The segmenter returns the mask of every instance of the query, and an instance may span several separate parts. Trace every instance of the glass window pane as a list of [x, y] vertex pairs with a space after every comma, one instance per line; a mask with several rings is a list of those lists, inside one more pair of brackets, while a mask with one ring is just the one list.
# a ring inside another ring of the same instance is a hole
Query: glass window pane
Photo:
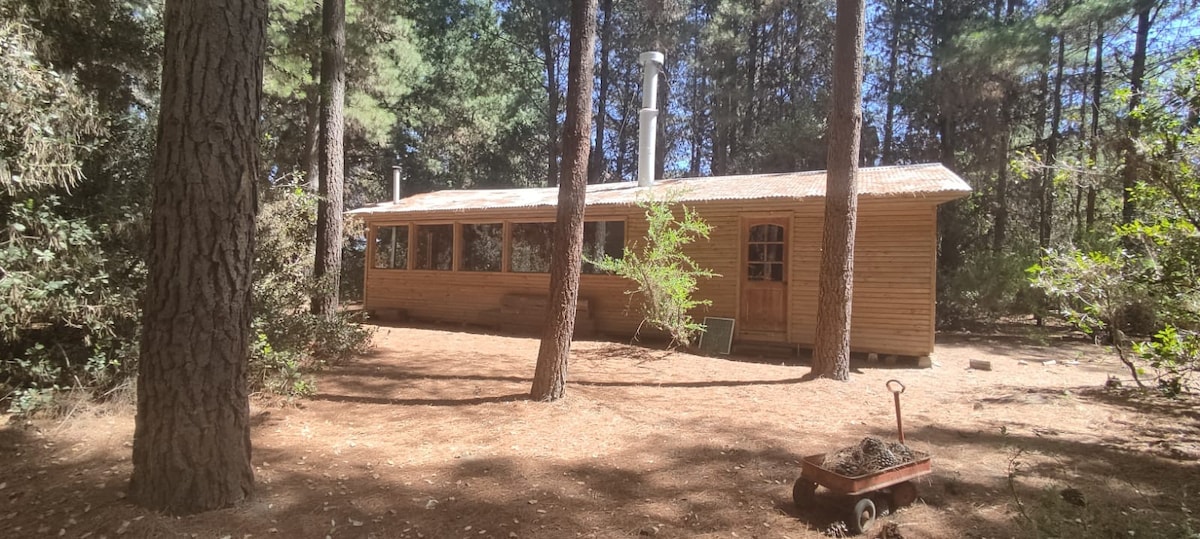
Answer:
[[549, 272], [550, 258], [554, 227], [554, 223], [517, 223], [512, 225], [511, 256], [510, 267], [512, 272], [542, 273]]
[[392, 268], [394, 248], [394, 244], [393, 237], [394, 227], [380, 227], [375, 230], [375, 242], [373, 268], [382, 269], [388, 269]]
[[408, 254], [408, 226], [395, 226], [393, 227], [380, 227], [376, 229], [375, 238], [375, 257], [373, 263], [373, 268], [382, 269], [406, 269]]
[[770, 244], [768, 245], [764, 245], [764, 256], [763, 260], [773, 262], [783, 262], [783, 255], [784, 249], [782, 244]]
[[749, 242], [784, 242], [784, 230], [781, 226], [769, 224], [757, 225], [751, 228]]
[[748, 261], [753, 262], [760, 262], [764, 261], [765, 246], [760, 244], [752, 244], [748, 246]]
[[759, 263], [749, 263], [747, 267], [747, 279], [753, 281], [763, 280], [765, 275], [765, 269], [763, 264]]
[[499, 222], [494, 224], [462, 224], [463, 258], [461, 269], [465, 271], [480, 271], [497, 272], [501, 270], [503, 227]]
[[444, 225], [418, 225], [416, 229], [417, 237], [417, 251], [414, 269], [423, 270], [440, 270], [447, 271], [453, 269], [453, 225], [446, 224]]
[[783, 271], [784, 265], [781, 263], [776, 263], [774, 264], [769, 264], [770, 273], [769, 280], [779, 282], [783, 282]]
[[584, 226], [583, 256], [584, 260], [582, 266], [583, 273], [594, 274], [605, 273], [586, 260], [597, 260], [606, 255], [615, 259], [623, 258], [624, 240], [624, 221], [602, 221], [600, 222], [586, 222]]

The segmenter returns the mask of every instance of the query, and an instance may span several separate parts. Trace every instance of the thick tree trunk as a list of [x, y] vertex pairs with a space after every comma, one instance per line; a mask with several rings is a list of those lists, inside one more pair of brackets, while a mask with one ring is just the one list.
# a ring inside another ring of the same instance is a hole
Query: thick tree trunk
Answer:
[[345, 62], [345, 0], [323, 0], [320, 122], [319, 193], [314, 277], [319, 285], [311, 304], [313, 314], [334, 317], [338, 309], [343, 228], [344, 140]]
[[157, 143], [152, 177], [154, 186], [148, 271], [138, 374], [137, 410], [130, 498], [142, 506], [171, 514], [190, 514], [229, 506], [244, 500], [254, 490], [245, 371], [249, 354], [251, 311], [251, 267], [254, 255], [256, 178], [259, 168], [259, 124], [267, 9], [265, 0], [167, 0], [165, 8], [164, 60]]
[[563, 173], [559, 190], [555, 238], [551, 262], [550, 298], [531, 391], [531, 399], [539, 401], [558, 400], [564, 396], [570, 345], [574, 331], [580, 274], [587, 173], [587, 163], [592, 106], [593, 74], [593, 54], [596, 29], [596, 0], [573, 0], [571, 9], [567, 104], [564, 131]]
[[857, 172], [862, 116], [861, 85], [863, 73], [864, 7], [863, 0], [837, 0], [835, 31], [832, 103], [827, 124], [829, 129], [827, 157], [828, 165], [823, 240], [819, 282], [817, 323], [811, 374], [845, 381], [849, 378], [849, 356], [853, 269], [857, 203]]
[[613, 0], [603, 0], [602, 6], [603, 22], [601, 29], [600, 48], [600, 55], [601, 63], [599, 77], [599, 86], [595, 127], [595, 142], [591, 149], [589, 164], [588, 183], [602, 183], [606, 165], [604, 152], [606, 133], [607, 107], [610, 83], [610, 60], [612, 44], [612, 32]]
[[1148, 37], [1151, 21], [1150, 15], [1153, 4], [1153, 0], [1140, 0], [1136, 5], [1138, 22], [1136, 32], [1135, 46], [1130, 77], [1131, 89], [1129, 104], [1128, 132], [1125, 144], [1125, 154], [1122, 178], [1123, 195], [1122, 204], [1122, 222], [1128, 224], [1134, 220], [1135, 207], [1132, 197], [1132, 190], [1139, 179], [1141, 164], [1141, 160], [1137, 150], [1136, 140], [1140, 137], [1140, 121], [1131, 113], [1141, 105], [1143, 88]]
[[559, 178], [559, 134], [558, 113], [560, 106], [560, 97], [558, 84], [557, 57], [552, 39], [555, 30], [552, 17], [548, 8], [544, 8], [543, 32], [539, 37], [539, 44], [543, 54], [543, 65], [547, 78], [547, 87], [548, 107], [546, 119], [547, 137], [547, 185], [551, 187], [556, 186]]

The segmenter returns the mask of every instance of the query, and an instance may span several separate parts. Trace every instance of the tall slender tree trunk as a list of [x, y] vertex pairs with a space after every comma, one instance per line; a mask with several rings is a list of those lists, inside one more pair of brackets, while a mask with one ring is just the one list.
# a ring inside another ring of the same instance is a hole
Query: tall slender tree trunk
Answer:
[[[1103, 77], [1103, 52], [1104, 22], [1099, 20], [1097, 24], [1096, 47], [1096, 55], [1092, 83], [1092, 109], [1089, 146], [1089, 157], [1093, 170], [1098, 170], [1099, 144], [1099, 121], [1101, 110], [1101, 104]], [[1092, 182], [1088, 187], [1087, 198], [1085, 208], [1085, 227], [1089, 232], [1093, 229], [1095, 222], [1097, 187]]]
[[344, 150], [345, 52], [345, 0], [322, 0], [322, 42], [320, 124], [319, 193], [314, 274], [318, 287], [311, 304], [312, 313], [329, 318], [336, 316], [339, 302], [339, 295], [343, 226]]
[[319, 179], [320, 115], [320, 93], [319, 89], [320, 67], [320, 55], [315, 55], [311, 62], [310, 73], [313, 83], [306, 89], [305, 110], [305, 135], [302, 159], [302, 166], [309, 189], [314, 193], [319, 192], [320, 183]]
[[553, 401], [564, 397], [570, 346], [574, 330], [581, 265], [581, 258], [592, 103], [594, 51], [596, 28], [596, 0], [573, 0], [571, 10], [567, 102], [564, 132], [563, 174], [559, 190], [555, 238], [551, 261], [550, 297], [530, 397], [538, 401]]
[[1052, 223], [1055, 201], [1055, 189], [1054, 180], [1056, 173], [1062, 111], [1062, 93], [1065, 53], [1064, 37], [1059, 34], [1054, 81], [1054, 90], [1048, 97], [1052, 98], [1051, 109], [1050, 134], [1046, 144], [1045, 168], [1042, 179], [1039, 230], [1039, 245], [1043, 250], [1049, 247], [1052, 234]]
[[[629, 144], [631, 126], [638, 123], [636, 116], [638, 112], [631, 107], [634, 99], [624, 99], [620, 106], [620, 116], [621, 120], [618, 127], [614, 173], [616, 181], [624, 181], [628, 160], [628, 154], [626, 150]], [[620, 80], [630, 80], [633, 70], [629, 67], [637, 63], [630, 62], [625, 64], [625, 68], [620, 71]], [[640, 105], [640, 99], [635, 102]]]
[[608, 98], [610, 83], [610, 60], [612, 44], [612, 32], [613, 0], [603, 0], [601, 10], [603, 14], [603, 21], [600, 32], [600, 57], [601, 63], [599, 77], [599, 85], [596, 120], [595, 125], [595, 142], [591, 149], [589, 165], [588, 183], [601, 183], [603, 179], [603, 174], [606, 168], [605, 152], [605, 142]]
[[1148, 37], [1151, 21], [1150, 16], [1154, 0], [1139, 0], [1135, 6], [1137, 10], [1137, 22], [1135, 45], [1130, 76], [1131, 90], [1129, 101], [1129, 112], [1127, 138], [1125, 142], [1125, 155], [1122, 176], [1123, 197], [1122, 201], [1122, 222], [1127, 224], [1133, 221], [1135, 212], [1135, 205], [1132, 199], [1132, 191], [1138, 180], [1141, 170], [1141, 160], [1137, 150], [1136, 140], [1140, 137], [1140, 121], [1131, 113], [1141, 105], [1143, 88]]
[[745, 108], [742, 115], [742, 132], [741, 137], [745, 144], [753, 140], [756, 123], [757, 82], [759, 69], [760, 41], [761, 21], [759, 12], [761, 8], [756, 0], [751, 5], [752, 12], [747, 47], [747, 65], [745, 78], [746, 84], [745, 98], [744, 102]]
[[691, 86], [692, 90], [691, 100], [690, 131], [692, 137], [690, 143], [689, 177], [699, 177], [701, 173], [704, 141], [704, 118], [703, 111], [704, 105], [703, 100], [706, 93], [706, 85], [707, 77], [706, 73], [700, 73], [694, 80]]
[[885, 81], [885, 92], [886, 106], [881, 160], [883, 165], [891, 165], [895, 163], [894, 146], [894, 124], [896, 101], [895, 91], [899, 58], [899, 46], [901, 18], [900, 14], [901, 0], [892, 0], [890, 4], [891, 12], [891, 24], [889, 40], [888, 63], [888, 68]]
[[1015, 96], [1011, 88], [1006, 88], [1001, 108], [1001, 119], [1003, 132], [998, 149], [998, 155], [996, 161], [996, 176], [995, 205], [993, 227], [993, 242], [992, 249], [994, 253], [1002, 252], [1007, 236], [1007, 228], [1009, 207], [1008, 200], [1009, 166], [1008, 153], [1011, 146], [1012, 116], [1012, 107]]
[[130, 496], [138, 505], [172, 514], [189, 514], [230, 506], [247, 498], [253, 490], [249, 415], [245, 372], [249, 355], [251, 312], [251, 285], [256, 205], [256, 176], [259, 170], [259, 124], [267, 10], [266, 0], [167, 0], [164, 17], [165, 31], [161, 97], [154, 164], [150, 246], [137, 386], [137, 408]]
[[544, 7], [543, 31], [539, 37], [539, 44], [543, 54], [543, 64], [547, 79], [547, 87], [548, 107], [546, 119], [547, 137], [547, 185], [552, 187], [556, 186], [559, 178], [559, 133], [558, 112], [561, 105], [559, 92], [557, 64], [558, 58], [552, 38], [555, 32], [553, 18], [548, 9]]
[[864, 0], [837, 0], [835, 31], [832, 101], [827, 124], [829, 129], [827, 157], [828, 165], [821, 262], [819, 278], [817, 323], [811, 374], [843, 381], [849, 379], [850, 330], [857, 203], [857, 172], [862, 116], [861, 85], [863, 74]]

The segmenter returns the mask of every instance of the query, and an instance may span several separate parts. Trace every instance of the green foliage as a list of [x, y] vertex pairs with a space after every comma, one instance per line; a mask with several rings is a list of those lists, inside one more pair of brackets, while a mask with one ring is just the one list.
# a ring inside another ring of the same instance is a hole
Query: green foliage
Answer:
[[1195, 378], [1200, 369], [1200, 333], [1193, 330], [1182, 330], [1168, 324], [1149, 341], [1135, 343], [1133, 349], [1147, 364], [1157, 372], [1158, 386], [1166, 395], [1174, 397], [1195, 387]]
[[[1028, 269], [1032, 284], [1043, 291], [1056, 304], [1058, 314], [1088, 334], [1098, 334], [1105, 331], [1121, 331], [1126, 327], [1125, 314], [1135, 305], [1140, 305], [1150, 301], [1150, 291], [1138, 277], [1145, 269], [1143, 259], [1122, 250], [1112, 253], [1067, 250], [1063, 251], [1050, 251], [1041, 261]], [[1113, 342], [1119, 343], [1120, 338], [1113, 334]]]
[[986, 251], [971, 253], [960, 268], [939, 278], [939, 293], [937, 313], [939, 326], [952, 326], [970, 321], [993, 320], [1004, 317], [1037, 311], [1037, 296], [1030, 288], [1026, 271], [1030, 261], [1013, 253], [994, 253]]
[[[1200, 326], [1200, 292], [1197, 288], [1196, 268], [1200, 267], [1200, 235], [1187, 220], [1163, 220], [1153, 224], [1135, 222], [1115, 229], [1116, 236], [1125, 247], [1115, 248], [1111, 252], [1070, 250], [1049, 252], [1040, 263], [1029, 268], [1032, 283], [1054, 301], [1061, 316], [1089, 334], [1108, 333], [1110, 342], [1120, 352], [1136, 378], [1149, 366], [1165, 391], [1172, 394], [1188, 389], [1197, 366], [1195, 348], [1198, 343], [1195, 332]], [[1151, 341], [1131, 343], [1133, 350], [1143, 362], [1137, 365], [1125, 355], [1126, 334], [1143, 335], [1154, 332], [1154, 328], [1161, 328]]]
[[[61, 198], [51, 195], [38, 199], [30, 198], [12, 205], [7, 214], [7, 228], [0, 237], [0, 351], [0, 390], [17, 393], [12, 406], [23, 410], [41, 402], [57, 388], [82, 386], [105, 390], [131, 372], [135, 359], [140, 310], [136, 303], [137, 289], [128, 287], [126, 279], [113, 279], [108, 272], [112, 265], [101, 248], [101, 237], [109, 232], [105, 227], [94, 228], [83, 220], [64, 217]], [[141, 276], [144, 272], [139, 261], [130, 272]]]
[[639, 201], [638, 206], [644, 209], [648, 228], [641, 247], [636, 243], [626, 246], [621, 260], [606, 255], [598, 261], [588, 260], [599, 268], [632, 280], [638, 287], [625, 293], [639, 296], [639, 304], [644, 322], [670, 335], [673, 344], [687, 345], [704, 326], [694, 321], [689, 313], [697, 307], [712, 305], [710, 300], [696, 300], [692, 296], [698, 285], [698, 279], [718, 276], [711, 271], [697, 267], [693, 260], [683, 251], [683, 247], [701, 238], [708, 239], [711, 227], [693, 210], [681, 205], [681, 214], [677, 220], [672, 208], [672, 197], [662, 200], [650, 199]]
[[6, 20], [0, 23], [0, 192], [6, 191], [10, 194], [46, 186], [74, 186], [81, 178], [80, 156], [89, 149], [88, 140], [101, 132], [101, 123], [91, 102], [70, 78], [43, 64], [34, 53], [39, 36], [33, 29], [18, 22]]
[[311, 275], [313, 251], [312, 236], [315, 225], [317, 197], [298, 188], [277, 191], [262, 208], [257, 220], [257, 242], [253, 293], [255, 341], [253, 345], [249, 372], [254, 389], [290, 396], [305, 396], [314, 392], [314, 385], [308, 375], [330, 363], [344, 361], [369, 349], [373, 333], [354, 315], [340, 314], [331, 320], [310, 314], [305, 307], [315, 285]]

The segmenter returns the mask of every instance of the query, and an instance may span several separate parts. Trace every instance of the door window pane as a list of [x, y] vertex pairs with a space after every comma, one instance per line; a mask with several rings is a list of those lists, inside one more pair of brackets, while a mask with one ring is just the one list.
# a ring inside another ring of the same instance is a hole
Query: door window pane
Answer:
[[453, 269], [453, 225], [446, 224], [444, 225], [417, 225], [416, 231], [417, 237], [416, 253], [414, 269], [421, 270], [440, 270], [447, 271]]
[[770, 224], [763, 224], [750, 227], [747, 240], [746, 263], [746, 279], [752, 281], [771, 281], [780, 282], [784, 280], [786, 250], [784, 240], [784, 228], [778, 225]]

